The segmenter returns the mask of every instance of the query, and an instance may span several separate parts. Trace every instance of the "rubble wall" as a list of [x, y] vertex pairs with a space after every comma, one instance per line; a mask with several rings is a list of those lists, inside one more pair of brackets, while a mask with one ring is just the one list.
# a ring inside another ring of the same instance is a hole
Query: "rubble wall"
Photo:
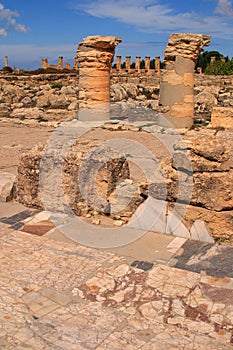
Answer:
[[[62, 121], [76, 114], [78, 110], [78, 97], [79, 93], [78, 82], [78, 76], [75, 72], [71, 74], [60, 74], [20, 75], [0, 75], [0, 116], [1, 120], [5, 119], [10, 121], [12, 120], [27, 124], [32, 123], [48, 124]], [[160, 89], [160, 79], [155, 73], [150, 75], [143, 72], [139, 74], [132, 72], [129, 74], [125, 72], [119, 73], [113, 71], [111, 75], [111, 85], [110, 90], [111, 102], [129, 102], [156, 110], [158, 104]], [[194, 83], [194, 92], [195, 96], [194, 101], [195, 118], [206, 118], [210, 120], [211, 113], [214, 107], [233, 107], [233, 76], [208, 76], [196, 73]]]
[[[127, 204], [125, 208], [117, 214], [123, 217], [132, 215], [140, 204], [147, 198], [148, 194], [158, 201], [166, 200], [168, 207], [163, 220], [167, 219], [173, 210], [189, 231], [196, 220], [203, 220], [211, 236], [217, 240], [225, 239], [233, 243], [233, 198], [232, 189], [233, 177], [232, 144], [232, 135], [228, 135], [231, 139], [227, 139], [225, 133], [220, 131], [217, 135], [214, 130], [206, 130], [198, 131], [190, 130], [182, 138], [183, 142], [174, 144], [174, 152], [173, 157], [167, 156], [161, 157], [160, 164], [162, 168], [163, 176], [155, 171], [150, 183], [144, 179], [136, 177], [133, 169], [129, 165], [131, 158], [122, 158], [113, 153], [110, 157], [109, 150], [102, 150], [92, 153], [92, 149], [97, 147], [101, 144], [95, 140], [80, 142], [71, 147], [65, 158], [62, 169], [62, 192], [52, 186], [57, 183], [57, 179], [49, 169], [55, 169], [51, 156], [47, 158], [45, 167], [47, 172], [46, 184], [51, 177], [51, 187], [47, 188], [51, 202], [46, 209], [65, 211], [67, 202], [76, 215], [85, 215], [94, 210], [99, 211], [103, 214], [112, 214], [112, 208], [117, 208], [119, 203], [115, 201], [123, 198], [116, 199], [115, 191], [122, 190]], [[38, 147], [22, 155], [15, 186], [14, 196], [20, 202], [30, 207], [43, 208], [40, 191], [44, 184], [39, 184], [40, 161], [43, 156], [43, 148]], [[89, 166], [84, 166], [84, 176], [78, 177], [80, 165], [88, 154], [91, 154]], [[101, 170], [97, 176], [88, 182], [85, 179], [90, 179], [89, 171], [94, 165]], [[83, 185], [84, 192], [88, 194], [89, 201], [87, 202], [80, 191], [81, 180], [85, 180]], [[59, 164], [60, 149], [54, 149], [53, 157]], [[191, 168], [186, 164], [184, 152], [188, 151], [188, 159], [191, 163]], [[113, 128], [117, 134], [121, 132], [122, 126]], [[139, 129], [132, 132], [141, 134], [146, 132]], [[58, 200], [65, 195], [66, 204]], [[163, 198], [164, 188], [164, 182], [166, 186], [165, 198]], [[180, 196], [179, 189], [185, 189]], [[183, 235], [180, 227], [178, 235]], [[123, 187], [119, 188], [120, 182]], [[128, 200], [131, 195], [132, 201]], [[189, 182], [191, 177], [192, 183]]]

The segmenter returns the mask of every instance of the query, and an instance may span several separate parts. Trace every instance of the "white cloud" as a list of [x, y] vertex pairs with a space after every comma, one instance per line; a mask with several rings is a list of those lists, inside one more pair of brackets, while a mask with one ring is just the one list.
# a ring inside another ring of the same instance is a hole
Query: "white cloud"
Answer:
[[6, 37], [7, 36], [7, 32], [5, 28], [0, 28], [0, 36]]
[[13, 11], [4, 7], [4, 5], [0, 3], [0, 21], [1, 25], [0, 30], [0, 36], [4, 36], [3, 37], [7, 36], [9, 31], [12, 29], [14, 29], [20, 32], [26, 32], [30, 29], [25, 26], [25, 25], [18, 23], [17, 22], [15, 18], [17, 18], [19, 17], [19, 13], [17, 11]]
[[216, 8], [215, 11], [216, 14], [220, 14], [224, 16], [231, 17], [233, 17], [233, 11], [232, 4], [230, 0], [218, 0], [218, 3]]
[[[150, 33], [158, 33], [183, 32], [210, 34], [220, 37], [226, 38], [226, 35], [233, 36], [233, 27], [227, 21], [223, 21], [222, 17], [214, 15], [205, 16], [194, 11], [177, 13], [174, 9], [168, 6], [164, 1], [158, 0], [157, 1], [149, 0], [144, 1], [140, 0], [91, 0], [81, 4], [77, 4], [75, 9], [96, 17], [103, 18], [112, 18], [120, 22], [130, 24], [138, 28], [138, 30]], [[222, 4], [228, 5], [228, 11], [229, 9], [230, 1], [226, 0], [219, 0], [218, 5]]]

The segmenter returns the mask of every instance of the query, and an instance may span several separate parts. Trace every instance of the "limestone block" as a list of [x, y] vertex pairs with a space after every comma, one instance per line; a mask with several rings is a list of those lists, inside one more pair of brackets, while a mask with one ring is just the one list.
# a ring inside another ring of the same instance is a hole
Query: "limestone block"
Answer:
[[193, 226], [195, 222], [200, 220], [204, 222], [207, 230], [211, 237], [224, 238], [229, 238], [233, 237], [233, 210], [227, 211], [219, 211], [221, 212], [214, 211], [204, 208], [192, 205], [186, 206], [183, 204], [178, 204], [177, 202], [174, 209], [174, 204], [170, 203], [169, 206], [170, 211], [174, 212], [184, 223], [185, 221], [185, 225], [191, 232], [191, 236], [194, 236]]
[[224, 210], [228, 210], [233, 209], [233, 193], [232, 189], [233, 179], [233, 169], [232, 171], [227, 172], [227, 176], [219, 172], [207, 173], [194, 173], [194, 187], [191, 202], [192, 204], [197, 205], [204, 207], [208, 209], [219, 211]]
[[[172, 164], [175, 169], [182, 168], [187, 171], [185, 163], [185, 159], [188, 158], [191, 163], [191, 167], [193, 172], [216, 172], [229, 171], [233, 165], [231, 155], [232, 145], [230, 141], [224, 140], [222, 138], [207, 134], [202, 134], [198, 133], [198, 138], [189, 136], [183, 137], [183, 142], [178, 143], [174, 145], [175, 151], [173, 158], [173, 164]], [[188, 150], [185, 154], [184, 150]]]
[[163, 80], [163, 82], [165, 82], [169, 83], [173, 85], [177, 85], [182, 84], [184, 83], [184, 79], [182, 75], [178, 75], [174, 70], [166, 70], [163, 74], [162, 76]]
[[194, 105], [193, 103], [189, 103], [181, 104], [177, 103], [173, 105], [172, 104], [170, 111], [170, 113], [171, 117], [178, 118], [182, 118], [186, 117], [193, 118], [193, 111]]
[[211, 118], [211, 123], [213, 127], [220, 127], [229, 128], [233, 128], [233, 107], [214, 107], [212, 111]]
[[5, 172], [1, 172], [3, 173], [0, 173], [0, 202], [5, 202], [11, 199], [12, 191], [15, 178], [15, 175], [10, 173]]
[[51, 94], [42, 94], [41, 96], [37, 97], [36, 98], [36, 106], [40, 108], [47, 107], [50, 105], [49, 99], [49, 95]]
[[204, 46], [209, 46], [210, 44], [210, 36], [199, 34], [193, 34], [180, 33], [176, 34], [171, 34], [165, 51], [164, 58], [166, 60], [170, 61], [170, 60], [174, 61], [175, 57], [178, 56], [184, 57], [194, 61], [197, 59], [199, 54]]
[[26, 108], [17, 108], [13, 110], [10, 114], [11, 119], [12, 118], [29, 119], [38, 119], [43, 113], [44, 112], [39, 109], [41, 108], [35, 107], [32, 108], [30, 107]]
[[55, 96], [57, 95], [51, 95], [49, 98], [49, 103], [52, 109], [53, 108], [66, 108], [68, 107], [70, 103], [69, 104], [69, 99], [67, 98], [62, 97], [64, 96], [59, 95]]
[[[61, 150], [59, 148], [51, 150], [43, 159], [43, 164], [41, 161], [43, 154], [43, 147], [39, 146], [22, 155], [16, 181], [16, 187], [15, 196], [19, 202], [30, 207], [43, 208], [45, 204], [41, 202], [46, 198], [46, 210], [64, 211], [68, 205], [77, 215], [87, 214], [89, 210], [94, 210], [104, 212], [108, 209], [109, 205], [107, 199], [114, 190], [118, 182], [129, 177], [129, 168], [126, 159], [121, 157], [117, 154], [112, 152], [107, 148], [103, 149], [100, 142], [94, 141], [80, 141], [73, 145], [63, 159]], [[40, 179], [40, 168], [42, 166], [47, 181], [45, 186], [42, 179]], [[63, 167], [61, 173], [59, 171], [59, 166]], [[57, 183], [61, 183], [61, 187], [57, 188]], [[41, 189], [43, 189], [43, 199], [41, 196]]]
[[190, 86], [193, 90], [194, 84], [194, 74], [191, 72], [186, 72], [185, 74], [184, 72], [184, 76], [183, 78], [184, 82], [184, 86]]

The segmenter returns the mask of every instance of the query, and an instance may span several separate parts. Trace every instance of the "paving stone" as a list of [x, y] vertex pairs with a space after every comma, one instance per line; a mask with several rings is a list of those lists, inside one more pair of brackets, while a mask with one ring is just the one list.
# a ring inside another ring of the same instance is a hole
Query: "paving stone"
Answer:
[[29, 217], [33, 215], [35, 212], [36, 211], [26, 210], [24, 211], [23, 211], [14, 215], [13, 216], [0, 218], [0, 222], [7, 224], [12, 225], [24, 220]]
[[170, 261], [170, 265], [179, 268], [196, 272], [200, 273], [201, 271], [205, 271], [208, 275], [212, 276], [221, 277], [233, 277], [233, 267], [232, 263], [233, 255], [233, 247], [227, 246], [222, 246], [216, 245], [195, 241], [186, 241], [182, 247], [182, 253], [179, 255], [175, 255], [174, 258]]
[[150, 270], [153, 266], [153, 264], [148, 262], [135, 260], [131, 265], [133, 267], [135, 267], [142, 270], [146, 271]]
[[46, 233], [52, 229], [54, 228], [54, 226], [51, 222], [47, 220], [48, 221], [42, 221], [37, 223], [31, 224], [32, 223], [27, 223], [23, 225], [23, 228], [19, 228], [24, 232], [25, 232], [33, 234], [40, 236], [44, 235]]
[[[139, 259], [134, 259], [136, 269], [130, 265], [125, 257], [105, 250], [88, 248], [69, 241], [55, 240], [48, 237], [32, 235], [19, 231], [10, 230], [7, 224], [1, 223], [4, 233], [0, 238], [0, 257], [1, 261], [0, 280], [0, 348], [7, 350], [23, 349], [42, 350], [110, 350], [135, 350], [160, 350], [173, 349], [198, 350], [202, 349], [231, 350], [233, 345], [233, 278], [223, 274], [231, 271], [231, 266], [224, 267], [224, 263], [230, 265], [232, 250], [226, 247], [200, 242], [187, 241], [183, 238], [171, 237], [171, 240], [163, 244], [163, 249], [171, 250], [171, 255], [177, 260], [171, 260], [171, 264], [182, 264], [179, 268]], [[205, 267], [207, 273], [202, 273]], [[212, 277], [207, 274], [212, 271]]]
[[18, 222], [10, 226], [9, 228], [15, 230], [20, 230], [22, 227], [23, 229], [24, 223], [20, 221], [21, 222]]
[[56, 303], [63, 306], [69, 304], [72, 300], [71, 295], [67, 292], [61, 291], [57, 291], [57, 290], [53, 288], [46, 287], [42, 289], [39, 292], [41, 295], [50, 299]]
[[1, 172], [0, 175], [0, 202], [5, 202], [10, 199], [12, 191], [14, 181], [16, 176], [13, 174], [5, 172]]
[[176, 237], [167, 245], [167, 250], [172, 253], [176, 253], [183, 245], [187, 240], [186, 238]]
[[35, 292], [30, 292], [22, 297], [22, 299], [32, 311], [33, 315], [37, 317], [39, 317], [43, 316], [60, 307], [60, 305], [45, 297]]
[[178, 249], [178, 247], [174, 252], [169, 250], [167, 247], [174, 239], [172, 236], [153, 232], [150, 231], [145, 233], [142, 237], [131, 243], [117, 248], [110, 249], [110, 251], [118, 254], [121, 256], [132, 257], [136, 259], [144, 260], [150, 262], [157, 262], [163, 260], [166, 264]]

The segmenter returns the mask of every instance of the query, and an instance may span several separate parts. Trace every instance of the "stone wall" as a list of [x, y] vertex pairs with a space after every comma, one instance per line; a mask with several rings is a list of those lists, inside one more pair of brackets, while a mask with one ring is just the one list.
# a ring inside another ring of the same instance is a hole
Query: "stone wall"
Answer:
[[[108, 209], [108, 205], [107, 198], [113, 191], [119, 181], [129, 178], [129, 169], [128, 164], [125, 158], [119, 158], [108, 149], [100, 150], [95, 148], [101, 147], [101, 142], [92, 140], [76, 142], [70, 149], [63, 159], [62, 152], [58, 147], [51, 150], [44, 156], [44, 146], [37, 146], [28, 152], [22, 154], [14, 191], [14, 197], [21, 203], [27, 206], [59, 212], [60, 211], [65, 211], [68, 204], [76, 215], [86, 215], [90, 210], [106, 213]], [[46, 184], [43, 183], [43, 178], [40, 178], [41, 168], [41, 164], [47, 165], [44, 167]], [[57, 175], [60, 165], [62, 169], [61, 174], [61, 185], [59, 188]], [[91, 177], [97, 174], [92, 174], [93, 168], [99, 170], [95, 179]], [[83, 167], [83, 162], [88, 155], [90, 160]], [[82, 171], [82, 177], [79, 176], [79, 171]], [[107, 159], [112, 156], [111, 160]], [[43, 163], [41, 161], [43, 156]], [[82, 163], [82, 169], [80, 169]]]
[[[174, 155], [164, 154], [159, 160], [162, 171], [160, 175], [155, 171], [154, 176], [149, 179], [150, 183], [142, 176], [138, 176], [138, 169], [131, 166], [131, 158], [123, 158], [115, 153], [109, 153], [108, 149], [100, 149], [92, 153], [93, 148], [100, 146], [100, 142], [95, 139], [80, 142], [71, 147], [65, 159], [62, 169], [62, 187], [68, 204], [77, 215], [85, 215], [92, 211], [99, 211], [103, 214], [118, 215], [123, 218], [131, 216], [137, 208], [149, 195], [158, 201], [167, 200], [167, 211], [160, 216], [163, 224], [162, 233], [171, 233], [179, 236], [190, 237], [189, 232], [196, 221], [200, 220], [204, 221], [209, 232], [216, 240], [225, 240], [233, 243], [233, 200], [232, 187], [233, 177], [232, 148], [232, 133], [205, 129], [199, 131], [189, 130], [182, 137], [183, 143], [174, 143]], [[43, 147], [38, 147], [22, 155], [15, 187], [15, 196], [19, 202], [32, 207], [43, 208], [41, 200], [40, 188], [43, 188], [43, 180], [39, 187], [40, 160], [43, 154]], [[67, 209], [62, 199], [63, 195], [61, 190], [57, 187], [57, 177], [53, 175], [54, 169], [61, 159], [61, 153], [60, 149], [55, 149], [46, 159], [46, 186], [43, 190], [49, 194], [46, 209], [58, 211]], [[139, 128], [127, 127], [122, 123], [105, 125], [104, 130], [109, 131], [114, 131], [116, 137], [121, 137], [121, 133], [125, 134], [125, 130], [129, 130], [132, 138], [146, 139], [150, 138], [153, 127], [144, 127], [149, 133]], [[169, 219], [172, 212], [183, 222], [178, 228], [169, 226]], [[84, 176], [79, 177], [80, 165], [88, 154], [91, 154], [89, 163], [84, 163]], [[90, 172], [93, 167], [101, 169], [97, 176], [91, 177]], [[80, 192], [80, 185], [88, 196], [87, 204]], [[123, 210], [117, 211], [123, 200]], [[160, 232], [157, 225], [152, 231]], [[188, 159], [184, 153], [186, 148], [188, 152]], [[168, 134], [172, 135], [172, 131], [166, 130]], [[158, 132], [164, 132], [161, 127]], [[81, 179], [85, 179], [83, 185]]]
[[0, 77], [1, 88], [0, 93], [0, 99], [1, 103], [0, 110], [0, 114], [1, 118], [18, 119], [27, 123], [31, 121], [42, 122], [59, 121], [67, 119], [68, 115], [73, 115], [78, 108], [78, 91], [77, 78], [76, 74], [65, 75], [67, 74], [56, 75], [52, 74], [50, 75], [19, 76], [9, 75]]
[[[70, 116], [75, 115], [78, 109], [78, 77], [76, 73], [70, 74], [46, 74], [27, 76], [7, 74], [9, 75], [0, 75], [0, 118], [7, 120], [13, 119], [21, 123], [27, 123], [53, 124], [66, 119]], [[140, 74], [123, 72], [119, 74], [113, 71], [111, 77], [111, 102], [129, 102], [156, 110], [158, 104], [160, 89], [160, 81], [156, 74], [148, 75], [142, 72]], [[195, 117], [198, 119], [210, 119], [213, 107], [233, 107], [233, 76], [208, 76], [196, 74], [194, 83], [195, 103]]]

